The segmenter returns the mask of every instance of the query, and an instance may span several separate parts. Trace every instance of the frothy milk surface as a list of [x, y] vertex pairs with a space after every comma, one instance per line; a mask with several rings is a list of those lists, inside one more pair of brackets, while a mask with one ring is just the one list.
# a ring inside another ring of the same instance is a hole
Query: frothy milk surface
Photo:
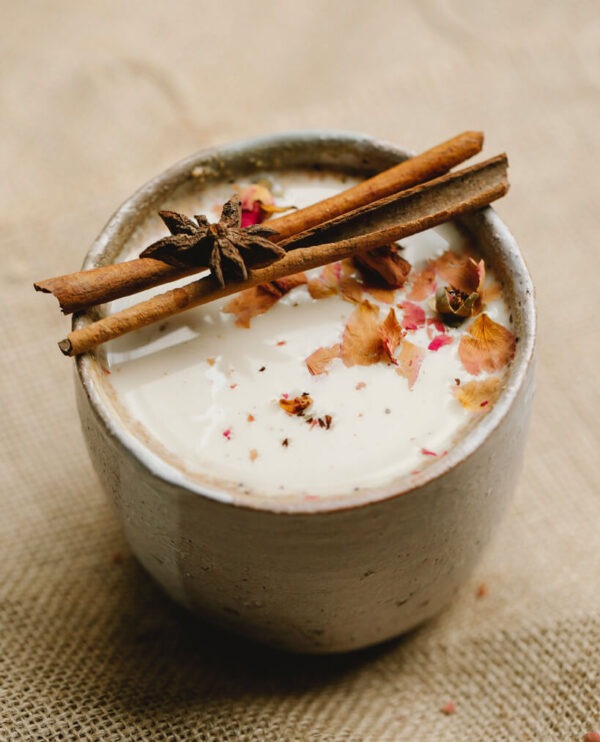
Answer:
[[[112, 386], [129, 419], [157, 444], [156, 451], [186, 473], [227, 483], [228, 489], [257, 495], [323, 497], [384, 485], [403, 475], [419, 471], [446, 452], [475, 417], [455, 397], [456, 382], [463, 384], [475, 378], [467, 373], [458, 355], [458, 342], [471, 320], [456, 328], [445, 328], [453, 342], [431, 351], [432, 326], [425, 326], [410, 332], [410, 342], [425, 349], [425, 357], [413, 389], [392, 363], [346, 367], [340, 358], [334, 359], [325, 374], [311, 375], [304, 360], [317, 349], [339, 343], [346, 323], [356, 306], [337, 295], [313, 300], [304, 284], [289, 292], [264, 314], [254, 317], [249, 328], [236, 327], [234, 315], [221, 311], [229, 299], [214, 302], [112, 342], [106, 345], [107, 384]], [[271, 177], [277, 203], [302, 207], [333, 194], [353, 183], [331, 174], [289, 173]], [[459, 252], [465, 239], [452, 224], [442, 226], [402, 240], [403, 253], [416, 274], [430, 258], [440, 256], [448, 247]], [[188, 214], [203, 213], [216, 221], [222, 204], [232, 193], [233, 185], [224, 184], [168, 206]], [[158, 221], [132, 238], [130, 251], [122, 259], [133, 257], [151, 242], [166, 234]], [[313, 402], [305, 416], [288, 415], [278, 402], [307, 393]], [[493, 320], [510, 329], [509, 314], [502, 297], [486, 302], [485, 313]], [[161, 288], [111, 303], [111, 313], [166, 289]], [[396, 292], [395, 309], [399, 319], [410, 283]], [[330, 417], [329, 428], [306, 420]], [[432, 318], [436, 316], [428, 301], [418, 302]], [[390, 304], [380, 304], [382, 320], [390, 310]], [[364, 297], [377, 306], [377, 300], [366, 293]], [[494, 280], [488, 269], [487, 283]]]

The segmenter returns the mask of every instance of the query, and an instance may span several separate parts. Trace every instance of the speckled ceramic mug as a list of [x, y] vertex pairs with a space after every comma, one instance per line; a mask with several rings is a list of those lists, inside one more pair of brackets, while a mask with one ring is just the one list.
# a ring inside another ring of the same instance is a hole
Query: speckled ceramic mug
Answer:
[[[488, 207], [460, 220], [476, 240], [483, 255], [503, 281], [519, 341], [505, 389], [491, 411], [444, 456], [414, 477], [396, 480], [383, 487], [334, 499], [282, 501], [251, 495], [237, 496], [189, 481], [183, 473], [163, 468], [138, 432], [121, 418], [95, 356], [89, 353], [77, 359], [77, 397], [82, 426], [95, 469], [120, 518], [130, 546], [141, 563], [174, 599], [211, 622], [267, 644], [297, 652], [324, 653], [352, 650], [377, 643], [407, 631], [439, 612], [469, 575], [507, 506], [520, 472], [533, 392], [535, 315], [532, 284], [517, 245], [492, 208]], [[263, 171], [313, 166], [367, 176], [407, 158], [407, 152], [362, 135], [334, 132], [299, 132], [257, 139], [200, 152], [173, 166], [141, 188], [118, 210], [87, 254], [84, 269], [116, 260], [132, 232], [181, 188], [187, 188], [201, 172], [204, 184]], [[75, 325], [89, 321], [84, 314], [75, 320]]]

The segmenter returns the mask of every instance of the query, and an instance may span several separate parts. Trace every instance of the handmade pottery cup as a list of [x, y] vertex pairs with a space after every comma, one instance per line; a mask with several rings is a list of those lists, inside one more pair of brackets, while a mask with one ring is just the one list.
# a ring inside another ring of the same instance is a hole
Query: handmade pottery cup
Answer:
[[[95, 469], [120, 518], [129, 544], [140, 562], [171, 597], [209, 621], [275, 647], [297, 652], [320, 653], [347, 651], [371, 645], [405, 632], [441, 611], [469, 575], [506, 508], [520, 473], [533, 392], [535, 315], [532, 284], [517, 245], [493, 209], [488, 207], [461, 219], [503, 284], [519, 340], [505, 389], [493, 409], [442, 458], [423, 470], [420, 475], [389, 482], [385, 487], [333, 499], [285, 501], [250, 495], [236, 495], [191, 480], [175, 469], [165, 469], [138, 432], [123, 419], [95, 354], [85, 354], [77, 359], [77, 397], [82, 426]], [[405, 151], [365, 136], [338, 132], [304, 132], [267, 137], [200, 152], [175, 165], [142, 187], [117, 211], [90, 250], [83, 265], [86, 269], [114, 261], [119, 255], [131, 234], [179, 189], [208, 187], [214, 182], [271, 170], [307, 167], [369, 176], [408, 157]], [[75, 319], [76, 327], [89, 320], [85, 314]]]

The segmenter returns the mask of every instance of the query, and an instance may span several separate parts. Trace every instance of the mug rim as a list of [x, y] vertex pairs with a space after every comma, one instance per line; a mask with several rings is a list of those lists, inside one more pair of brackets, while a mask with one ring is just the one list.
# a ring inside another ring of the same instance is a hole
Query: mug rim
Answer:
[[[243, 494], [218, 488], [190, 477], [174, 465], [167, 462], [135, 435], [111, 408], [103, 392], [105, 387], [98, 361], [92, 352], [76, 357], [76, 370], [92, 409], [107, 435], [154, 476], [171, 487], [182, 488], [224, 504], [266, 512], [305, 515], [349, 510], [411, 494], [452, 472], [478, 450], [504, 421], [524, 384], [535, 350], [536, 316], [534, 290], [528, 269], [516, 241], [495, 211], [489, 206], [476, 212], [484, 227], [498, 239], [521, 283], [520, 291], [516, 290], [516, 276], [512, 276], [515, 296], [519, 298], [522, 331], [519, 340], [519, 350], [511, 365], [507, 381], [498, 400], [487, 414], [468, 429], [446, 455], [430, 463], [419, 474], [403, 474], [384, 485], [364, 487], [360, 491], [308, 500], [300, 495], [277, 497], [253, 493]], [[201, 150], [173, 164], [138, 188], [115, 212], [87, 253], [82, 266], [84, 270], [106, 264], [106, 253], [111, 243], [139, 217], [157, 197], [193, 178], [193, 171], [207, 165], [217, 156], [225, 160], [272, 149], [320, 144], [368, 148], [374, 153], [378, 151], [399, 161], [410, 157], [411, 153], [386, 141], [353, 132], [330, 130], [301, 130], [247, 139]], [[83, 326], [92, 319], [88, 311], [73, 315], [73, 330]]]

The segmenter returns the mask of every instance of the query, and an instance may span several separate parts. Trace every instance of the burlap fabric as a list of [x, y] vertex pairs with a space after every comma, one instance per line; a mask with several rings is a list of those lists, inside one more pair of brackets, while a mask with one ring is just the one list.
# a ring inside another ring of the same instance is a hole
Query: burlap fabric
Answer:
[[[0, 27], [2, 291], [1, 388], [0, 735], [1, 740], [577, 740], [599, 723], [600, 619], [598, 317], [600, 15], [597, 2], [485, 2], [434, 0], [407, 2], [127, 2], [5, 2]], [[538, 394], [525, 469], [514, 504], [477, 573], [444, 616], [408, 637], [362, 653], [329, 659], [287, 657], [233, 639], [199, 624], [169, 602], [130, 556], [93, 474], [80, 434], [73, 399], [70, 363], [56, 351], [66, 325], [50, 298], [33, 295], [30, 281], [73, 269], [112, 211], [133, 189], [170, 163], [201, 147], [252, 135], [306, 126], [362, 130], [419, 150], [469, 127], [486, 130], [488, 154], [506, 149], [510, 155], [512, 191], [497, 207], [520, 241], [536, 282], [540, 316]], [[454, 700], [457, 712], [446, 717], [439, 708]], [[479, 584], [487, 585], [488, 595], [477, 597]]]

